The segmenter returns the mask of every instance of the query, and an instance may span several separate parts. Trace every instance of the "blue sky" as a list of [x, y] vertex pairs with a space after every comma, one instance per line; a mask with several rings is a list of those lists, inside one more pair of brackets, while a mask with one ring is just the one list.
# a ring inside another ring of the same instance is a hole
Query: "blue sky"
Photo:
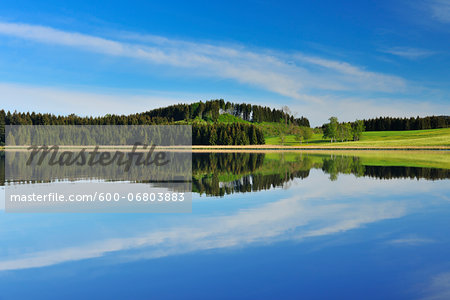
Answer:
[[100, 115], [107, 113], [134, 113], [169, 104], [221, 98], [226, 100], [280, 107], [287, 104], [296, 114], [308, 117], [314, 126], [323, 124], [331, 114], [347, 120], [385, 115], [406, 116], [448, 114], [450, 101], [450, 2], [442, 0], [410, 1], [211, 1], [116, 1], [16, 1], [0, 1], [0, 107], [10, 110], [50, 112], [60, 114]]

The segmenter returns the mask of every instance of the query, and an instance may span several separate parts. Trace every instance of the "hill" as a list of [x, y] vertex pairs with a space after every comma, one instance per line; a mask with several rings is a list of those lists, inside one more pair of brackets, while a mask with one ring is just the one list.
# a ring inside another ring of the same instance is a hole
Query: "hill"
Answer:
[[256, 145], [265, 143], [265, 138], [268, 134], [281, 131], [291, 133], [288, 129], [300, 126], [309, 127], [309, 120], [303, 117], [297, 118], [285, 111], [257, 105], [230, 103], [220, 99], [203, 102], [202, 101], [190, 104], [178, 104], [130, 115], [114, 115], [108, 114], [101, 117], [80, 117], [73, 114], [66, 116], [36, 113], [6, 112], [0, 109], [0, 145], [4, 145], [5, 139], [5, 125], [154, 125], [187, 124], [192, 125], [193, 145]]
[[[193, 135], [193, 145], [262, 145], [260, 144], [291, 146], [340, 147], [397, 147], [450, 146], [449, 117], [443, 116], [418, 118], [392, 118], [386, 117], [366, 120], [362, 121], [367, 130], [375, 130], [380, 127], [390, 131], [373, 131], [361, 132], [364, 128], [355, 136], [356, 124], [361, 121], [346, 123], [337, 123], [338, 128], [342, 128], [346, 131], [344, 141], [353, 139], [357, 141], [335, 142], [331, 144], [329, 139], [323, 139], [323, 133], [327, 128], [327, 124], [312, 130], [308, 119], [304, 117], [296, 118], [287, 107], [276, 109], [265, 106], [226, 102], [222, 99], [203, 102], [201, 101], [189, 104], [178, 104], [129, 115], [113, 115], [109, 114], [99, 117], [80, 117], [73, 114], [66, 116], [59, 116], [51, 114], [10, 112], [0, 111], [0, 145], [5, 144], [4, 125], [11, 125], [154, 125], [185, 124], [192, 125]], [[406, 130], [411, 128], [423, 129], [425, 130]], [[403, 131], [392, 131], [398, 127]], [[441, 127], [445, 129], [426, 129]]]

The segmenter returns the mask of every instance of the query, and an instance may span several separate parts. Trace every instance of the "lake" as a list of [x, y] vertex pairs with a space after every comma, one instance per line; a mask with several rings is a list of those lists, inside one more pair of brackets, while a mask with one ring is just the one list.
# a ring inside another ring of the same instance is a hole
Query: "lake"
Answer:
[[[192, 213], [138, 214], [94, 213], [34, 214], [4, 213], [5, 185], [40, 185], [35, 182], [5, 182], [5, 175], [1, 174], [0, 219], [0, 299], [80, 299], [87, 298], [132, 299], [443, 299], [450, 299], [450, 152], [394, 152], [369, 151], [351, 153], [304, 152], [268, 153], [194, 153], [192, 159]], [[0, 157], [0, 169], [4, 170], [5, 162], [3, 153]]]

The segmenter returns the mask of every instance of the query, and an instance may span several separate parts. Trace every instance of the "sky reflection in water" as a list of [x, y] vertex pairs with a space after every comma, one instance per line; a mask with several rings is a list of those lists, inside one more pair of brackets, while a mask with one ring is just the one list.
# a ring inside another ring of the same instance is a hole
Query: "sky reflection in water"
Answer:
[[450, 241], [448, 216], [450, 204], [448, 179], [435, 181], [402, 179], [387, 180], [343, 174], [333, 181], [319, 169], [311, 169], [308, 177], [291, 181], [281, 188], [216, 197], [194, 196], [193, 214], [6, 214], [0, 211], [0, 275], [1, 299], [38, 297], [59, 298], [63, 294], [72, 298], [99, 296], [118, 298], [210, 298], [213, 294], [215, 298], [314, 298], [415, 299], [447, 299], [450, 295]]

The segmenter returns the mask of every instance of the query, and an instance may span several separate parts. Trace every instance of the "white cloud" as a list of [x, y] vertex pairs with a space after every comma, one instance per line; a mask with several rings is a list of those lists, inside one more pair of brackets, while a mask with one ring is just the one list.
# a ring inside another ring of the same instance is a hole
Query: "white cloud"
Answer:
[[315, 103], [308, 101], [304, 101], [301, 103], [295, 103], [291, 105], [291, 110], [304, 115], [310, 120], [312, 126], [319, 126], [326, 122], [330, 116], [337, 116], [340, 121], [353, 121], [356, 119], [365, 119], [383, 116], [398, 117], [409, 117], [439, 115], [448, 110], [448, 105], [428, 102], [415, 99], [395, 99], [387, 97], [379, 98], [345, 97], [326, 95], [321, 98], [321, 103]]
[[445, 300], [450, 299], [450, 272], [445, 272], [435, 275], [431, 280], [428, 287], [426, 289], [426, 296], [421, 299], [428, 300]]
[[[333, 82], [338, 83], [343, 87], [355, 84], [362, 90], [377, 91], [394, 92], [402, 91], [406, 86], [406, 81], [400, 77], [367, 71], [359, 67], [350, 64], [346, 62], [330, 60], [317, 57], [303, 55], [298, 53], [295, 57], [299, 61], [324, 68], [329, 76], [335, 72], [336, 77], [332, 77]], [[328, 82], [326, 86], [331, 86]], [[346, 87], [341, 89], [346, 90]]]
[[430, 0], [432, 1], [428, 1], [429, 7], [433, 18], [443, 23], [450, 23], [450, 1], [446, 0]]
[[[230, 214], [208, 217], [194, 216], [183, 224], [179, 219], [176, 226], [157, 229], [132, 237], [106, 239], [76, 246], [31, 252], [14, 257], [0, 259], [0, 271], [43, 267], [71, 261], [100, 257], [113, 253], [120, 255], [121, 251], [133, 249], [137, 256], [130, 257], [124, 253], [128, 259], [154, 258], [204, 250], [234, 247], [243, 247], [256, 243], [271, 243], [284, 240], [300, 241], [309, 237], [324, 236], [359, 228], [368, 224], [388, 219], [399, 218], [422, 208], [424, 204], [413, 199], [399, 200], [391, 200], [394, 194], [413, 195], [447, 187], [439, 182], [423, 182], [419, 185], [412, 180], [392, 181], [377, 181], [367, 178], [356, 178], [351, 175], [341, 175], [338, 182], [324, 181], [320, 171], [312, 170], [307, 181], [302, 181], [302, 185], [291, 187], [292, 196], [280, 199], [280, 192], [273, 193], [273, 201], [265, 204], [239, 210]], [[351, 199], [357, 194], [359, 199]]]
[[435, 54], [436, 52], [428, 50], [406, 47], [392, 47], [394, 48], [390, 48], [381, 50], [383, 52], [398, 56], [409, 59], [417, 59], [427, 57]]
[[425, 238], [423, 238], [411, 236], [412, 237], [407, 237], [395, 239], [387, 241], [388, 244], [404, 246], [415, 246], [427, 244], [436, 242], [434, 241], [436, 240]]
[[74, 113], [78, 115], [103, 115], [107, 113], [116, 114], [130, 114], [140, 112], [170, 104], [178, 103], [181, 99], [181, 95], [175, 96], [170, 96], [155, 92], [153, 95], [141, 94], [123, 91], [101, 92], [83, 92], [59, 88], [7, 83], [0, 83], [0, 94], [2, 98], [9, 102], [1, 108], [9, 110], [12, 109], [21, 111], [49, 112], [57, 114], [69, 114]]
[[122, 40], [125, 35], [127, 42], [78, 33], [64, 31], [48, 27], [24, 24], [2, 22], [0, 26], [0, 34], [6, 35], [38, 42], [71, 47], [102, 54], [136, 59], [151, 63], [192, 70], [194, 75], [232, 79], [245, 84], [256, 86], [281, 95], [296, 99], [301, 99], [312, 90], [371, 91], [397, 92], [406, 88], [406, 81], [400, 77], [367, 71], [362, 68], [344, 62], [306, 56], [298, 53], [293, 54], [283, 53], [261, 49], [252, 50], [238, 45], [226, 46], [219, 46], [211, 44], [190, 42], [154, 36], [142, 36], [131, 33], [121, 36]]
[[[115, 40], [89, 35], [64, 31], [48, 27], [15, 23], [0, 23], [0, 35], [6, 35], [38, 42], [70, 47], [101, 54], [143, 61], [151, 65], [167, 66], [190, 76], [194, 76], [231, 79], [245, 85], [254, 86], [273, 93], [263, 96], [247, 95], [244, 102], [255, 104], [288, 104], [296, 112], [309, 118], [313, 126], [321, 125], [333, 114], [346, 121], [386, 115], [399, 117], [432, 115], [447, 110], [446, 105], [423, 101], [420, 96], [425, 92], [418, 84], [411, 84], [401, 77], [372, 71], [343, 61], [333, 60], [301, 53], [285, 53], [261, 49], [251, 49], [238, 45], [225, 45], [193, 42], [148, 35], [141, 35], [129, 32], [117, 34]], [[221, 98], [241, 101], [242, 95], [219, 94], [189, 96], [180, 92], [155, 93], [151, 91], [143, 94], [125, 90], [109, 93], [79, 92], [87, 87], [77, 87], [78, 91], [69, 89], [2, 83], [0, 88], [3, 98], [9, 100], [7, 109], [26, 111], [30, 110], [58, 113], [74, 113], [82, 115], [113, 113], [134, 113], [160, 106], [187, 101]], [[426, 55], [426, 50], [403, 48], [395, 48], [388, 51], [411, 58]], [[404, 93], [413, 93], [415, 99], [405, 97]], [[437, 99], [433, 96], [428, 99]]]
[[325, 226], [325, 230], [316, 229], [312, 230], [304, 229], [294, 238], [299, 239], [310, 236], [320, 236], [353, 229], [365, 224], [389, 218], [396, 218], [404, 215], [404, 208], [392, 203], [369, 203], [358, 204], [352, 207], [344, 204], [324, 205], [313, 209], [303, 197], [296, 197], [285, 199], [256, 208], [243, 210], [233, 215], [204, 219], [197, 226], [187, 225], [166, 230], [156, 231], [136, 237], [104, 240], [85, 245], [25, 254], [18, 258], [0, 261], [0, 271], [48, 266], [60, 263], [104, 256], [108, 253], [145, 247], [150, 248], [143, 254], [148, 258], [152, 258], [195, 251], [246, 245], [255, 242], [278, 240], [289, 231], [293, 231], [297, 228], [328, 219], [331, 224]]

